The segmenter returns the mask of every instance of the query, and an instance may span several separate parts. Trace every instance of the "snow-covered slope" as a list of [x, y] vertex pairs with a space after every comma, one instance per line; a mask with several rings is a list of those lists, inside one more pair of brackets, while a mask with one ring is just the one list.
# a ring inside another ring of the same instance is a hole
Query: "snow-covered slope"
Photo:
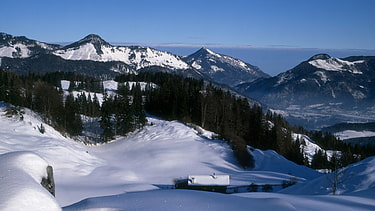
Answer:
[[91, 198], [65, 208], [66, 211], [87, 210], [96, 210], [102, 208], [106, 208], [109, 210], [136, 210], [171, 211], [179, 210], [182, 211], [203, 210], [224, 211], [234, 210], [238, 211], [247, 210], [275, 210], [282, 211], [297, 210], [288, 201], [279, 199], [255, 199], [247, 198], [231, 195], [198, 191], [178, 190], [157, 190], [159, 191], [138, 192], [128, 193], [119, 195], [103, 197]]
[[[339, 170], [340, 174], [339, 173], [338, 181], [337, 194], [356, 195], [363, 191], [367, 193], [373, 193], [372, 197], [374, 200], [374, 206], [375, 204], [375, 157], [370, 157], [366, 159], [357, 163], [352, 164]], [[297, 194], [332, 194], [332, 189], [333, 173], [329, 173], [331, 174], [324, 175], [308, 182], [302, 185], [298, 184], [282, 191], [282, 192], [286, 193]]]
[[317, 145], [312, 139], [305, 135], [301, 134], [297, 134], [293, 133], [292, 135], [294, 140], [299, 140], [301, 144], [300, 147], [303, 152], [305, 157], [307, 157], [309, 163], [310, 165], [314, 155], [314, 154], [320, 150], [321, 151], [327, 155], [328, 160], [330, 160], [332, 156], [335, 152], [339, 153], [338, 151], [328, 150], [326, 150]]
[[[154, 118], [148, 118], [149, 124], [143, 129], [127, 137], [105, 145], [97, 146], [86, 146], [64, 137], [48, 125], [44, 125], [46, 132], [42, 135], [37, 129], [43, 122], [29, 110], [25, 110], [24, 121], [19, 121], [18, 117], [8, 118], [1, 113], [0, 149], [0, 154], [16, 151], [28, 150], [39, 154], [53, 166], [55, 170], [56, 196], [61, 205], [67, 205], [88, 197], [116, 194], [132, 191], [158, 189], [157, 184], [166, 185], [172, 185], [175, 178], [183, 178], [190, 174], [203, 175], [208, 175], [214, 172], [218, 174], [230, 174], [232, 178], [232, 185], [248, 185], [253, 182], [259, 184], [277, 184], [290, 178], [289, 172], [296, 175], [302, 181], [320, 175], [313, 170], [303, 173], [297, 169], [306, 168], [295, 165], [293, 171], [286, 170], [281, 172], [274, 172], [270, 166], [273, 162], [267, 158], [257, 161], [257, 171], [245, 171], [238, 166], [230, 148], [225, 142], [218, 140], [212, 140], [199, 135], [197, 131], [179, 122], [170, 122]], [[272, 158], [281, 157], [273, 152], [264, 152], [265, 155], [272, 154]], [[287, 165], [292, 166], [289, 161], [283, 160]], [[263, 162], [267, 167], [262, 167]]]
[[[164, 189], [173, 185], [173, 180], [177, 178], [185, 178], [189, 175], [227, 174], [231, 176], [231, 185], [268, 184], [279, 184], [294, 177], [301, 183], [318, 178], [321, 174], [311, 169], [294, 164], [272, 151], [252, 150], [257, 166], [252, 170], [244, 170], [238, 166], [230, 148], [225, 142], [218, 140], [212, 140], [193, 129], [177, 121], [166, 121], [153, 117], [148, 117], [148, 124], [145, 128], [105, 145], [87, 146], [64, 137], [49, 126], [44, 124], [36, 114], [26, 109], [22, 122], [18, 115], [10, 118], [4, 116], [4, 106], [1, 106], [0, 119], [0, 154], [27, 150], [37, 154], [54, 167], [54, 172], [56, 188], [56, 201], [66, 210], [177, 210], [247, 210], [251, 207], [259, 209], [300, 210], [303, 205], [290, 203], [286, 195], [281, 194], [277, 196], [258, 193], [254, 195], [241, 194], [235, 195], [225, 195], [214, 193]], [[345, 207], [352, 209], [356, 206], [364, 204], [365, 193], [357, 198], [363, 200], [355, 205], [350, 203]], [[45, 128], [45, 134], [40, 133], [38, 128], [42, 123]], [[341, 204], [333, 201], [330, 206], [336, 207]], [[310, 196], [301, 197], [301, 200], [309, 200]], [[203, 131], [208, 137], [211, 132]], [[29, 157], [31, 161], [40, 159]], [[30, 164], [36, 168], [40, 164]], [[28, 163], [23, 160], [19, 163]]]
[[56, 55], [68, 60], [87, 60], [107, 62], [110, 61], [120, 61], [129, 65], [137, 70], [145, 67], [156, 66], [165, 67], [175, 69], [188, 69], [190, 66], [177, 56], [167, 52], [158, 51], [158, 50], [147, 47], [142, 47], [136, 46], [132, 47], [118, 46], [112, 46], [97, 35], [91, 34], [79, 41], [53, 52]]
[[287, 174], [293, 177], [298, 177], [302, 178], [311, 179], [321, 175], [317, 172], [313, 171], [309, 168], [295, 164], [295, 163], [288, 160], [278, 154], [272, 150], [263, 151], [258, 149], [253, 149], [255, 150], [251, 150], [251, 153], [254, 157], [255, 161], [255, 165], [254, 170], [263, 171], [270, 171]]
[[212, 78], [213, 80], [233, 87], [239, 84], [253, 81], [260, 78], [266, 78], [270, 76], [263, 72], [257, 67], [244, 62], [238, 59], [233, 58], [229, 56], [219, 54], [212, 51], [206, 48], [202, 48], [189, 56], [182, 58], [193, 67]]
[[362, 60], [352, 61], [348, 61], [332, 57], [326, 54], [320, 54], [311, 58], [308, 63], [320, 69], [331, 71], [347, 71], [354, 74], [364, 74], [360, 70], [356, 68], [356, 64], [364, 63], [366, 61]]

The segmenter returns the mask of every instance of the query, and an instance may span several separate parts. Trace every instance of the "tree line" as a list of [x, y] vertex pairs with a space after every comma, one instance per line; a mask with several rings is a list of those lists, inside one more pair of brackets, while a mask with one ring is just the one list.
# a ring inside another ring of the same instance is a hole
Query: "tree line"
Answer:
[[[102, 82], [86, 76], [77, 76], [71, 73], [33, 74], [26, 76], [21, 76], [0, 70], [0, 100], [19, 107], [26, 107], [40, 113], [46, 123], [51, 125], [60, 132], [73, 137], [78, 135], [78, 137], [93, 131], [87, 131], [90, 127], [85, 126], [82, 120], [83, 116], [91, 118], [100, 123], [100, 127], [95, 127], [95, 134], [87, 136], [84, 138], [94, 139], [95, 142], [106, 142], [111, 140], [118, 135], [124, 135], [129, 132], [142, 127], [146, 121], [146, 115], [143, 107], [142, 92], [139, 84], [135, 84], [131, 89], [125, 91], [122, 87], [122, 95], [118, 95], [108, 96], [102, 88]], [[61, 80], [71, 80], [68, 94], [64, 93], [61, 87]], [[86, 91], [86, 88], [93, 91], [102, 89], [103, 93], [97, 93], [104, 96], [101, 105], [95, 92], [91, 98], [91, 94]], [[83, 91], [76, 96], [72, 95], [74, 90]], [[77, 84], [75, 80], [80, 80]]]

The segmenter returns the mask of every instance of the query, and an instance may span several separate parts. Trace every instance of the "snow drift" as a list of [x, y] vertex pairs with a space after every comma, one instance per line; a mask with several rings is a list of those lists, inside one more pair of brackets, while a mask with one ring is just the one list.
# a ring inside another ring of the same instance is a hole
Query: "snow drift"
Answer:
[[46, 171], [48, 164], [45, 160], [36, 154], [31, 152], [22, 151], [20, 152], [13, 152], [0, 155], [0, 179], [1, 183], [0, 188], [0, 210], [44, 210], [48, 211], [61, 210], [61, 209], [54, 197], [41, 185], [42, 179], [47, 177], [47, 171]]

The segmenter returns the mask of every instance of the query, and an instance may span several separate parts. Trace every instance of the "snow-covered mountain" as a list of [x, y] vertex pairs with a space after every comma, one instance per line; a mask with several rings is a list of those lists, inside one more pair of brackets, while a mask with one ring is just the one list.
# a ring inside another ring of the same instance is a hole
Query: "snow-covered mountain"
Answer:
[[132, 46], [134, 47], [117, 46], [113, 46], [105, 41], [97, 35], [91, 34], [78, 41], [53, 52], [53, 54], [68, 60], [88, 60], [105, 62], [112, 61], [119, 61], [123, 62], [137, 70], [145, 67], [154, 66], [166, 67], [173, 69], [188, 69], [190, 66], [179, 57], [167, 52], [160, 51], [148, 47]]
[[[249, 96], [261, 101], [269, 105], [277, 110], [283, 110], [286, 117], [294, 123], [302, 125], [308, 128], [320, 127], [346, 121], [375, 121], [375, 57], [350, 57], [342, 59], [335, 58], [325, 54], [320, 54], [314, 56], [308, 60], [301, 63], [294, 68], [288, 71], [271, 78], [262, 79], [252, 83], [243, 84], [237, 87], [241, 91]], [[319, 119], [319, 125], [315, 125], [315, 121]]]
[[242, 83], [250, 82], [260, 78], [266, 78], [271, 77], [263, 72], [257, 67], [226, 55], [219, 54], [212, 51], [206, 48], [202, 48], [189, 56], [182, 58], [193, 67], [212, 78], [213, 80], [233, 87]]
[[[270, 77], [258, 68], [242, 61], [231, 57], [215, 53], [210, 50], [203, 48], [191, 55], [183, 58], [168, 52], [160, 51], [149, 47], [133, 46], [114, 46], [107, 42], [97, 35], [91, 34], [78, 41], [65, 46], [54, 45], [36, 41], [23, 37], [16, 37], [1, 32], [0, 37], [0, 67], [5, 70], [19, 73], [40, 72], [72, 71], [90, 75], [98, 71], [100, 76], [111, 76], [115, 74], [128, 72], [135, 73], [142, 71], [155, 71], [168, 72], [201, 79], [210, 79], [216, 82], [225, 84], [232, 87], [241, 83], [248, 82], [261, 78]], [[101, 68], [92, 68], [97, 65]], [[47, 70], [45, 64], [49, 64]]]
[[4, 33], [0, 33], [0, 57], [19, 58], [25, 58], [38, 54], [43, 53], [47, 53], [56, 49], [60, 48], [62, 46], [57, 45], [49, 44], [29, 39], [23, 36], [14, 36]]
[[186, 77], [191, 77], [199, 79], [209, 79], [206, 75], [193, 68], [179, 57], [168, 52], [160, 51], [149, 47], [133, 46], [114, 46], [110, 44], [97, 35], [91, 34], [80, 40], [66, 46], [52, 45], [32, 40], [25, 37], [16, 37], [1, 32], [0, 43], [0, 68], [5, 70], [22, 74], [26, 74], [32, 72], [77, 72], [91, 76], [110, 77], [123, 73], [136, 73], [142, 71], [156, 71], [182, 75]]

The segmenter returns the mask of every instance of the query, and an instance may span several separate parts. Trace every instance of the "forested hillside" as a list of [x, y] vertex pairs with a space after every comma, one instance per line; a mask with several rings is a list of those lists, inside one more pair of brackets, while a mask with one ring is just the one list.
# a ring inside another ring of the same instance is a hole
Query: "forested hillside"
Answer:
[[[260, 106], [250, 104], [246, 98], [235, 96], [229, 92], [220, 89], [207, 82], [181, 76], [157, 72], [143, 72], [137, 75], [128, 74], [119, 76], [115, 79], [118, 85], [116, 90], [109, 91], [104, 90], [103, 81], [93, 78], [72, 73], [54, 73], [22, 76], [0, 71], [0, 100], [13, 105], [8, 110], [8, 115], [18, 115], [22, 119], [22, 107], [27, 107], [39, 112], [43, 117], [45, 122], [53, 126], [65, 134], [76, 138], [87, 143], [107, 142], [119, 136], [125, 136], [130, 132], [142, 128], [146, 123], [146, 112], [170, 120], [178, 120], [185, 123], [196, 125], [219, 134], [219, 138], [227, 141], [232, 148], [240, 164], [245, 167], [252, 167], [254, 160], [248, 152], [247, 145], [262, 149], [272, 149], [295, 163], [308, 165], [301, 149], [299, 140], [294, 141], [292, 137], [293, 131], [306, 134], [310, 133], [300, 128], [292, 128], [280, 115], [269, 112], [265, 113]], [[342, 150], [350, 153], [345, 164], [371, 155], [368, 151], [343, 144], [332, 146], [328, 144], [335, 140], [331, 137], [331, 142], [320, 142], [329, 148]], [[323, 134], [309, 134], [317, 140], [325, 140]], [[62, 81], [69, 82], [69, 87], [64, 90], [62, 86]], [[43, 125], [38, 129], [43, 132]]]

